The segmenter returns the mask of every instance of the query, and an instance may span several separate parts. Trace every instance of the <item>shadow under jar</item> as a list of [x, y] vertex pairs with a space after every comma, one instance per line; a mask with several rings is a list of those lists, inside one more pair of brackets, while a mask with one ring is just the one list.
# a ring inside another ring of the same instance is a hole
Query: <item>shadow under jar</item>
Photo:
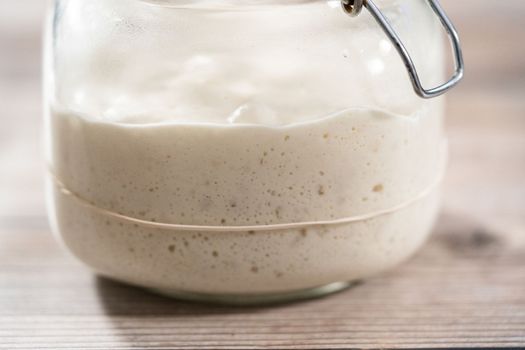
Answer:
[[[50, 16], [45, 56], [46, 118], [49, 211], [53, 229], [69, 251], [101, 275], [182, 298], [235, 303], [253, 303], [298, 299], [337, 291], [355, 281], [388, 269], [410, 256], [423, 243], [431, 229], [438, 207], [438, 191], [446, 160], [446, 144], [442, 128], [443, 98], [426, 100], [416, 96], [397, 50], [370, 14], [351, 18], [342, 10], [340, 1], [224, 1], [56, 0]], [[419, 0], [387, 0], [377, 1], [412, 55], [424, 84], [433, 85], [443, 81], [442, 27], [426, 1]]]

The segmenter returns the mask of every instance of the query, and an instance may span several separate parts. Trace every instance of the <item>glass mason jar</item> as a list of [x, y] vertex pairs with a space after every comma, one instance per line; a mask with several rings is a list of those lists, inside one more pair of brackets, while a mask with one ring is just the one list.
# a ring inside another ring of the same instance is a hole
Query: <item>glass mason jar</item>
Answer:
[[[56, 0], [49, 23], [45, 58], [46, 120], [49, 212], [54, 232], [74, 255], [102, 275], [178, 297], [201, 300], [245, 303], [296, 299], [329, 293], [400, 263], [421, 246], [430, 231], [438, 210], [439, 184], [445, 167], [446, 145], [442, 126], [443, 98], [423, 99], [416, 95], [395, 46], [369, 13], [350, 18], [342, 9], [340, 0], [247, 1], [175, 0]], [[442, 29], [438, 19], [424, 0], [377, 0], [379, 6], [405, 44], [425, 85], [436, 85], [444, 79]]]

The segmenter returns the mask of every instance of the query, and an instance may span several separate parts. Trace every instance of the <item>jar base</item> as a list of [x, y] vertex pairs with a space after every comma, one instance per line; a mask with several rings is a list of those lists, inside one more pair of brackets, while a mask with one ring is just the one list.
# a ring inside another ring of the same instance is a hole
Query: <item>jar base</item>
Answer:
[[242, 306], [275, 304], [305, 300], [317, 298], [343, 291], [357, 284], [357, 280], [352, 282], [337, 282], [317, 287], [288, 292], [261, 294], [215, 294], [199, 293], [176, 290], [168, 289], [148, 289], [157, 294], [182, 300], [194, 302]]

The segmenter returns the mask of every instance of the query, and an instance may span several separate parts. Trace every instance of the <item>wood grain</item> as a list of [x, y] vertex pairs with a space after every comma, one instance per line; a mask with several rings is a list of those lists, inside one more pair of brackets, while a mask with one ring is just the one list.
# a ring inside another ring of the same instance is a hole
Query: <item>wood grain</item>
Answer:
[[484, 227], [452, 214], [444, 214], [433, 238], [416, 257], [396, 270], [331, 297], [313, 301], [267, 308], [243, 308], [200, 305], [175, 301], [104, 279], [95, 277], [63, 253], [42, 229], [10, 230], [0, 232], [1, 247], [0, 296], [0, 349], [61, 348], [118, 349], [145, 348], [151, 349], [234, 348], [297, 349], [314, 348], [340, 349], [355, 348], [431, 348], [472, 346], [485, 347], [519, 347], [525, 345], [525, 248], [510, 246], [500, 233], [487, 231]]
[[239, 308], [192, 304], [172, 300], [94, 276], [61, 249], [53, 239], [46, 222], [43, 202], [40, 130], [40, 24], [45, 6], [44, 1], [18, 0], [16, 6], [11, 2], [0, 2], [0, 248], [0, 349], [342, 349], [365, 348], [417, 349], [462, 348], [525, 348], [525, 59], [524, 25], [525, 5], [522, 0], [505, 0], [494, 10], [493, 3], [476, 0], [442, 1], [461, 31], [468, 68], [466, 81], [450, 95], [448, 126], [451, 148], [451, 160], [445, 188], [445, 207], [432, 239], [415, 257], [395, 270], [330, 297], [313, 301], [263, 308]]

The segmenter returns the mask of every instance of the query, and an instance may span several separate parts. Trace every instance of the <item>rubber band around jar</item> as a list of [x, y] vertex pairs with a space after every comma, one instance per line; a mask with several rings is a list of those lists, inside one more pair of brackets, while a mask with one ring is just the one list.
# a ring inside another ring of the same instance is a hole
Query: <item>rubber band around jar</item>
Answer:
[[369, 213], [337, 219], [275, 224], [265, 225], [221, 226], [192, 225], [165, 223], [150, 221], [132, 217], [99, 207], [83, 197], [68, 189], [66, 185], [58, 178], [54, 172], [49, 169], [48, 171], [56, 185], [62, 194], [74, 199], [82, 205], [100, 214], [144, 227], [176, 231], [196, 231], [219, 232], [271, 231], [277, 231], [312, 227], [340, 225], [364, 221], [387, 215], [392, 214], [408, 207], [429, 195], [442, 183], [443, 174], [440, 174], [434, 182], [416, 195], [408, 200], [390, 208]]

